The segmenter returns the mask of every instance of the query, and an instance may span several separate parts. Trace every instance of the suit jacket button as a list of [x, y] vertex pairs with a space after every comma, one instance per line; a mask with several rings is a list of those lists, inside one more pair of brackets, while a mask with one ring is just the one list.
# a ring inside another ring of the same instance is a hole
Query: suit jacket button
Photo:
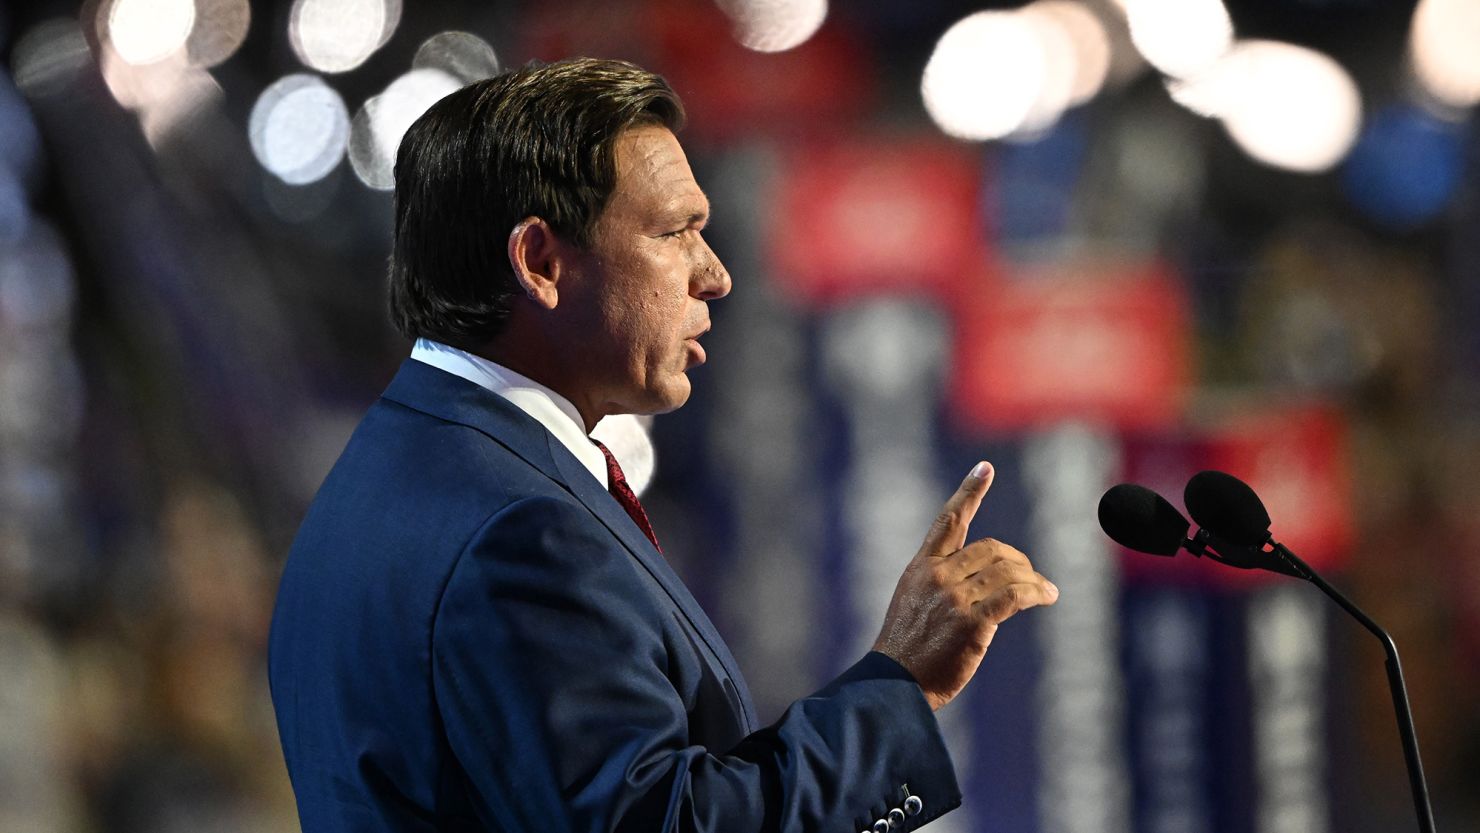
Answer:
[[917, 795], [910, 795], [904, 802], [903, 809], [906, 814], [910, 816], [914, 816], [920, 813], [923, 809], [923, 801]]
[[900, 808], [894, 808], [889, 811], [887, 818], [890, 829], [893, 829], [902, 826], [905, 820], [905, 813]]
[[872, 829], [873, 833], [888, 833], [890, 826], [889, 822], [885, 819], [880, 818], [875, 822]]

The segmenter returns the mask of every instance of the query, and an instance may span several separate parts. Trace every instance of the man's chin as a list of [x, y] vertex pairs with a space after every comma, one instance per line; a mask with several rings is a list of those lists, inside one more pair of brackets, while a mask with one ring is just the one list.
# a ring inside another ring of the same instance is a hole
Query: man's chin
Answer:
[[683, 406], [689, 399], [692, 391], [690, 383], [686, 375], [680, 373], [674, 383], [668, 386], [662, 393], [654, 408], [646, 413], [653, 415], [671, 412]]
[[613, 403], [611, 413], [621, 413], [648, 416], [657, 415], [671, 412], [683, 406], [688, 400], [691, 394], [691, 386], [685, 373], [678, 373], [675, 378], [666, 381], [660, 389], [644, 391], [642, 396], [633, 398], [624, 403]]

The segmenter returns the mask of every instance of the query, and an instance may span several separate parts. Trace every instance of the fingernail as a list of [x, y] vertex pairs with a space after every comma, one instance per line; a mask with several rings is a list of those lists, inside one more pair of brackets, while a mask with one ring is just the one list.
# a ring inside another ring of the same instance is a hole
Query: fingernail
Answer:
[[976, 464], [969, 473], [969, 477], [979, 480], [985, 480], [992, 469], [990, 463], [983, 461]]
[[1060, 593], [1059, 588], [1052, 582], [1046, 580], [1047, 587], [1051, 595], [1055, 599], [1059, 598]]

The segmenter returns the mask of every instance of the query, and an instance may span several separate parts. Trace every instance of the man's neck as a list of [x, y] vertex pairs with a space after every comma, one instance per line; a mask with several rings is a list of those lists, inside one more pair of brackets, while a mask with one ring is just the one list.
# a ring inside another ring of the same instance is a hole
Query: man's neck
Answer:
[[579, 412], [584, 430], [589, 435], [604, 414], [600, 413], [591, 402], [579, 395], [580, 385], [573, 383], [571, 375], [564, 372], [550, 360], [546, 352], [515, 349], [503, 339], [483, 345], [467, 348], [468, 352], [494, 362], [546, 387], [568, 400]]

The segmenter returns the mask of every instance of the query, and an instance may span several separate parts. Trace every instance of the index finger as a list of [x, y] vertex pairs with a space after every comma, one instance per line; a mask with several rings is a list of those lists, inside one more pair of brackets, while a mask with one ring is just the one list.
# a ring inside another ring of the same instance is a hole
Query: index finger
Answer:
[[960, 549], [964, 544], [968, 528], [993, 480], [995, 472], [990, 463], [983, 461], [975, 465], [956, 491], [949, 499], [927, 533], [920, 551], [920, 557], [944, 557]]

